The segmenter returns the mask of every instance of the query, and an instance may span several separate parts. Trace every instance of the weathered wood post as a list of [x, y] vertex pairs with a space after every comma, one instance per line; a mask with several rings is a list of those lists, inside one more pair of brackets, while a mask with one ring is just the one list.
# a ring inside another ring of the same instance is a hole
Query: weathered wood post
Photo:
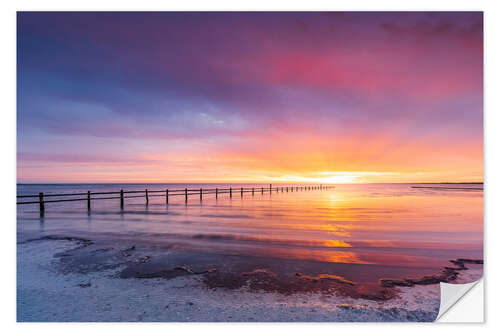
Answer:
[[200, 188], [200, 201], [202, 201], [202, 188]]
[[252, 186], [252, 196], [254, 196], [254, 188]]
[[265, 193], [264, 192], [264, 188], [262, 186], [261, 190], [261, 194]]
[[43, 192], [40, 192], [39, 195], [39, 204], [40, 216], [41, 218], [44, 217], [45, 208], [44, 203], [44, 197]]
[[270, 195], [272, 191], [272, 184], [270, 184], [269, 187]]
[[145, 191], [146, 205], [150, 204], [149, 203], [149, 200], [148, 191], [146, 188]]
[[188, 200], [188, 192], [186, 187], [185, 189], [185, 200], [186, 204]]
[[286, 192], [288, 192], [288, 185], [286, 188]]
[[243, 186], [241, 189], [241, 197], [243, 197]]
[[218, 196], [218, 188], [216, 188], [216, 193], [215, 191], [216, 197], [217, 200]]
[[169, 190], [167, 188], [166, 191], [166, 204], [168, 205], [169, 201], [169, 197], [168, 199], [169, 194]]
[[232, 189], [230, 186], [230, 198], [232, 198]]
[[124, 193], [122, 188], [120, 191], [120, 205], [122, 211], [124, 208]]
[[91, 194], [89, 190], [87, 193], [87, 208], [89, 212], [91, 209]]

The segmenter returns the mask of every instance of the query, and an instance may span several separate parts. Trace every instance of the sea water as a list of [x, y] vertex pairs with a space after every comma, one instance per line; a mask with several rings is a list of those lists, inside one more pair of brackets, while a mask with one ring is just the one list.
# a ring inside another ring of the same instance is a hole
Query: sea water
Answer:
[[[175, 243], [177, 248], [199, 252], [309, 261], [348, 264], [353, 264], [359, 269], [353, 270], [351, 266], [340, 266], [335, 273], [357, 282], [378, 280], [383, 277], [397, 277], [420, 276], [437, 272], [453, 259], [462, 258], [482, 259], [483, 237], [483, 199], [482, 184], [340, 184], [331, 189], [267, 192], [261, 193], [261, 188], [269, 189], [269, 184], [91, 184], [27, 185], [19, 184], [17, 195], [65, 193], [110, 192], [116, 191], [169, 190], [183, 189], [216, 188], [233, 188], [233, 194], [205, 194], [201, 200], [198, 194], [189, 196], [186, 203], [183, 195], [170, 196], [168, 205], [164, 193], [150, 193], [148, 205], [142, 192], [139, 197], [127, 198], [121, 211], [119, 199], [103, 200], [92, 200], [91, 212], [87, 211], [87, 201], [46, 203], [45, 216], [40, 218], [37, 204], [19, 205], [17, 227], [19, 240], [47, 235], [60, 235], [88, 238], [125, 238], [146, 241], [150, 244]], [[241, 195], [240, 187], [255, 188], [254, 194], [246, 192]], [[273, 187], [288, 186], [280, 184]], [[56, 199], [48, 196], [46, 200]]]

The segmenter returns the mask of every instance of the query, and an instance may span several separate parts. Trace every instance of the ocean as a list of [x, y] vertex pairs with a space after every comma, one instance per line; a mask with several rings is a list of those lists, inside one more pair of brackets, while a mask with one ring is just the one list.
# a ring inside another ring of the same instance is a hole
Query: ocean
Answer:
[[[392, 287], [402, 281], [425, 285], [443, 278], [443, 268], [455, 265], [450, 260], [483, 260], [483, 184], [336, 184], [334, 188], [308, 191], [260, 192], [261, 187], [268, 188], [269, 184], [38, 184], [18, 184], [18, 195], [66, 193], [129, 191], [213, 188], [234, 188], [232, 198], [227, 194], [205, 194], [201, 201], [198, 195], [189, 196], [187, 203], [182, 195], [170, 197], [167, 205], [163, 193], [151, 193], [148, 205], [143, 197], [126, 198], [121, 211], [119, 199], [93, 200], [90, 213], [86, 201], [46, 203], [44, 218], [39, 217], [38, 205], [17, 205], [17, 225], [18, 243], [45, 238], [73, 238], [93, 241], [92, 251], [115, 248], [127, 257], [129, 249], [143, 265], [125, 263], [117, 278], [173, 278], [184, 273], [205, 273], [205, 285], [211, 289], [235, 290], [244, 287], [254, 291], [286, 294], [334, 291], [348, 299], [363, 299], [381, 302], [393, 298]], [[100, 257], [88, 250], [71, 260], [63, 257], [66, 270], [95, 266], [96, 270], [119, 266], [124, 262], [114, 262], [117, 254]], [[240, 193], [240, 187], [256, 188], [255, 193]], [[302, 186], [297, 184], [273, 184], [273, 186]], [[298, 284], [296, 279], [314, 283]]]

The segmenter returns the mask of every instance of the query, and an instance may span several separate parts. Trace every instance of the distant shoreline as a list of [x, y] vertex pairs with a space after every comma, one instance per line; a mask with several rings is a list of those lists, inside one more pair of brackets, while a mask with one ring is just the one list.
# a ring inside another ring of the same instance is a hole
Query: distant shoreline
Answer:
[[391, 182], [387, 183], [383, 182], [379, 183], [324, 183], [316, 182], [318, 183], [294, 182], [277, 183], [267, 182], [145, 182], [117, 182], [110, 183], [102, 182], [93, 183], [95, 182], [83, 183], [79, 182], [71, 183], [16, 183], [17, 186], [22, 185], [68, 185], [188, 185], [211, 184], [271, 184], [275, 185], [286, 184], [317, 184], [340, 185], [362, 185], [385, 184], [455, 184], [459, 185], [463, 184], [472, 185], [484, 185], [484, 182]]

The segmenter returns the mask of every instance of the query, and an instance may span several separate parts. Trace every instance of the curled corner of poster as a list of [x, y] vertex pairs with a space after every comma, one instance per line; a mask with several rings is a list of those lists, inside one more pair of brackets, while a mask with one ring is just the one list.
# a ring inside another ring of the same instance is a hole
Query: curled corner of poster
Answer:
[[465, 284], [458, 284], [440, 283], [441, 300], [440, 301], [440, 310], [435, 322], [446, 323], [484, 323], [484, 282], [482, 278], [474, 282]]

